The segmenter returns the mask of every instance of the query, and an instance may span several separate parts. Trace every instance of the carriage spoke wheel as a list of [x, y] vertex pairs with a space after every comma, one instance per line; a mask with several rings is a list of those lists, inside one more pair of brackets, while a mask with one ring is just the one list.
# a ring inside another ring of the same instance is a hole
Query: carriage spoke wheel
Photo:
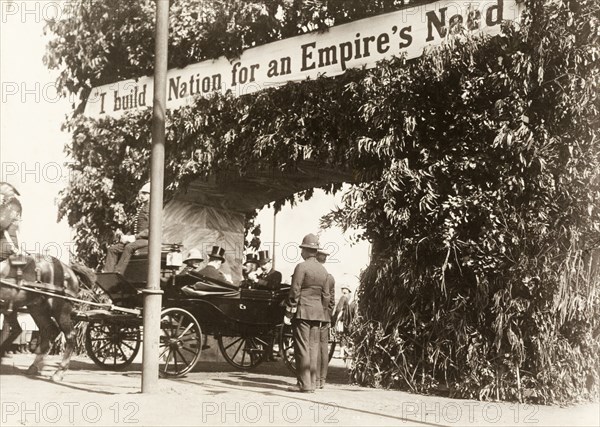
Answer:
[[202, 345], [202, 334], [200, 326], [195, 317], [187, 311], [179, 308], [170, 308], [163, 311], [161, 315], [161, 328], [159, 350], [159, 372], [162, 377], [180, 377], [192, 370], [197, 363], [200, 357]]
[[[287, 368], [294, 374], [296, 374], [296, 362], [294, 352], [294, 344], [293, 331], [291, 325], [282, 325], [279, 340], [279, 346], [282, 359]], [[328, 345], [329, 347], [328, 358], [330, 362], [333, 357], [336, 345], [336, 337], [334, 331], [330, 327], [329, 336], [329, 341]]]
[[267, 335], [259, 336], [219, 336], [217, 337], [220, 350], [227, 362], [234, 367], [245, 370], [253, 369], [264, 361], [267, 355], [267, 351], [271, 351], [271, 338]]
[[100, 322], [98, 321], [92, 321], [87, 326], [85, 333], [85, 347], [88, 355], [96, 365], [104, 369], [117, 370], [122, 369], [130, 365], [138, 354], [140, 348], [141, 338], [140, 328], [137, 326], [126, 326]]

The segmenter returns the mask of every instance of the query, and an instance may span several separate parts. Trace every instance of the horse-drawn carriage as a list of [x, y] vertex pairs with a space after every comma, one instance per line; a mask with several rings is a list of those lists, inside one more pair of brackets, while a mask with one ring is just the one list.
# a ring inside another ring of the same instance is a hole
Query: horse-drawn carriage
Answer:
[[[66, 339], [64, 355], [54, 378], [60, 381], [68, 367], [75, 344], [74, 320], [87, 322], [85, 333], [85, 348], [90, 358], [99, 366], [106, 369], [121, 369], [131, 364], [138, 354], [143, 338], [142, 308], [143, 304], [142, 291], [146, 284], [148, 265], [147, 251], [133, 255], [123, 275], [115, 273], [95, 273], [83, 266], [76, 264], [69, 266], [54, 258], [38, 255], [16, 254], [0, 263], [0, 310], [7, 314], [15, 329], [19, 329], [15, 314], [18, 309], [29, 311], [40, 329], [40, 343], [36, 351], [37, 357], [27, 372], [38, 373], [52, 341], [62, 331]], [[284, 286], [277, 290], [257, 289], [241, 289], [231, 284], [210, 279], [193, 273], [177, 274], [178, 263], [168, 262], [179, 249], [178, 245], [163, 245], [161, 257], [161, 287], [164, 292], [160, 324], [160, 372], [162, 376], [180, 377], [192, 370], [200, 358], [206, 334], [214, 336], [225, 360], [238, 369], [250, 369], [256, 367], [270, 355], [277, 338], [281, 355], [286, 365], [294, 372], [295, 366], [291, 329], [282, 325], [285, 309], [283, 302], [290, 287]], [[0, 232], [4, 233], [20, 217], [21, 209], [17, 191], [10, 184], [0, 183]], [[95, 301], [84, 300], [79, 297], [80, 285], [84, 285], [94, 293], [94, 283], [104, 291], [104, 296]], [[3, 337], [0, 347], [0, 353], [12, 339]], [[86, 310], [74, 311], [75, 303], [87, 306]], [[330, 359], [336, 344], [332, 339], [330, 353]]]
[[[163, 245], [161, 260], [161, 287], [164, 291], [160, 324], [159, 360], [160, 374], [166, 377], [180, 377], [191, 371], [200, 359], [206, 335], [212, 335], [216, 340], [221, 353], [229, 364], [239, 369], [253, 369], [268, 358], [276, 341], [279, 346], [279, 352], [285, 364], [294, 372], [295, 366], [291, 329], [282, 324], [285, 308], [283, 302], [289, 291], [289, 286], [283, 285], [279, 290], [247, 289], [192, 273], [177, 274], [177, 267], [168, 265], [169, 254], [178, 250], [177, 245]], [[123, 369], [135, 360], [143, 340], [142, 309], [143, 304], [142, 289], [146, 285], [147, 253], [140, 253], [133, 256], [123, 275], [116, 273], [97, 273], [95, 282], [104, 292], [104, 303], [79, 300], [80, 303], [101, 308], [75, 311], [70, 316], [75, 320], [86, 322], [85, 339], [86, 351], [95, 364], [105, 369]], [[1, 286], [20, 286], [20, 291], [28, 293], [47, 292], [40, 289], [43, 280], [20, 281], [15, 277], [9, 284], [5, 278], [16, 274], [5, 273]], [[50, 298], [79, 301], [72, 296], [50, 292]], [[9, 259], [8, 264], [20, 269], [18, 262]], [[330, 359], [336, 343], [331, 341]]]

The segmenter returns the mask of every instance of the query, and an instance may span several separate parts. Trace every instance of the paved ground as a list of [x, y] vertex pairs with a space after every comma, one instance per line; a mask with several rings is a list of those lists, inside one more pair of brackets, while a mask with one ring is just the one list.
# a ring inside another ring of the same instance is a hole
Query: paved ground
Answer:
[[3, 359], [0, 369], [0, 426], [25, 425], [137, 425], [144, 426], [173, 425], [352, 425], [451, 426], [474, 425], [537, 425], [541, 426], [600, 425], [600, 404], [587, 404], [566, 408], [482, 402], [415, 395], [404, 392], [364, 388], [348, 385], [346, 371], [341, 360], [333, 359], [331, 367], [330, 382], [325, 389], [312, 394], [296, 394], [285, 391], [294, 381], [281, 362], [265, 363], [252, 372], [238, 372], [221, 362], [202, 362], [184, 379], [159, 381], [160, 393], [149, 395], [140, 393], [141, 377], [139, 364], [134, 364], [123, 373], [100, 371], [85, 357], [75, 358], [64, 382], [57, 385], [48, 379], [59, 359], [51, 356], [49, 368], [39, 377], [28, 377], [23, 373], [32, 360], [32, 355], [14, 355]]

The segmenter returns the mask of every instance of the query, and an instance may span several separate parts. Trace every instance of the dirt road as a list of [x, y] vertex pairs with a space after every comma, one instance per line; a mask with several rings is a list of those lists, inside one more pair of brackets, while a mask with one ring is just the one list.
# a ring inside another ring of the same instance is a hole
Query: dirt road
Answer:
[[32, 355], [14, 355], [3, 359], [0, 369], [1, 426], [26, 425], [91, 425], [102, 426], [115, 425], [166, 426], [211, 425], [390, 425], [413, 426], [512, 425], [591, 425], [600, 426], [600, 405], [588, 404], [566, 408], [483, 402], [416, 395], [403, 392], [364, 388], [348, 385], [346, 373], [341, 360], [332, 360], [330, 380], [325, 389], [309, 394], [290, 393], [285, 389], [295, 381], [280, 361], [265, 363], [252, 372], [239, 372], [220, 362], [202, 362], [185, 378], [174, 380], [160, 380], [160, 393], [149, 395], [140, 393], [141, 377], [139, 364], [133, 364], [125, 373], [100, 371], [85, 357], [75, 358], [64, 382], [57, 385], [49, 380], [59, 357], [51, 357], [49, 365], [41, 377], [28, 377], [23, 373], [32, 360]]

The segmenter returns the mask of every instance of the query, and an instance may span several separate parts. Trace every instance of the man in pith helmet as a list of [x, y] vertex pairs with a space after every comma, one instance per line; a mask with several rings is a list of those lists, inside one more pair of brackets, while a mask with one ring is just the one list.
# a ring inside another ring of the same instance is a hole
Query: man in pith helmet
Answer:
[[297, 265], [292, 276], [292, 282], [286, 304], [287, 305], [284, 323], [291, 324], [293, 330], [297, 377], [298, 381], [297, 385], [288, 388], [289, 391], [308, 393], [312, 393], [317, 386], [318, 374], [317, 370], [320, 332], [321, 325], [329, 320], [326, 308], [323, 304], [322, 297], [327, 285], [328, 274], [325, 268], [317, 261], [316, 257], [319, 246], [318, 236], [312, 234], [307, 234], [300, 245], [302, 257], [304, 261]]

